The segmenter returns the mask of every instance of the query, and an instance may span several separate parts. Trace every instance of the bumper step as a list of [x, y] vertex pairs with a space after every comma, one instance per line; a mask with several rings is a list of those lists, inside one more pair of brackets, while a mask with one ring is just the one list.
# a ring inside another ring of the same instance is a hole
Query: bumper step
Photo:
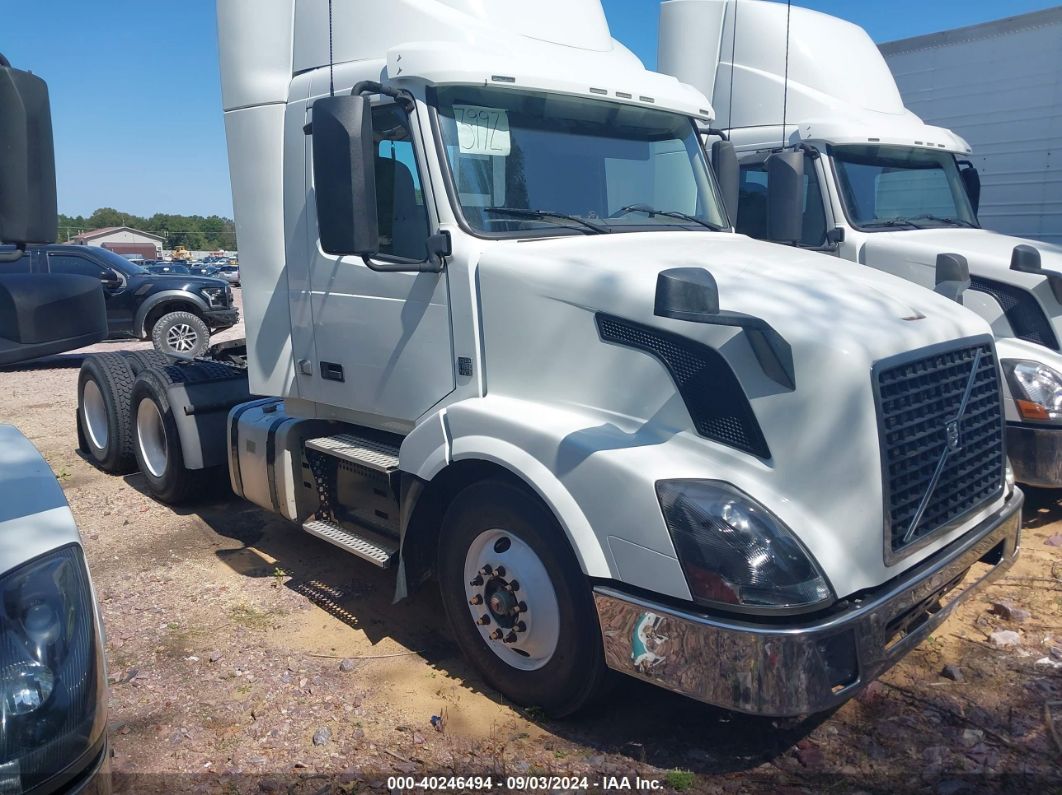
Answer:
[[394, 562], [398, 552], [398, 543], [372, 532], [363, 530], [348, 530], [335, 523], [323, 520], [313, 519], [303, 524], [303, 529], [308, 533], [329, 542], [354, 555], [368, 561], [381, 568], [389, 568]]

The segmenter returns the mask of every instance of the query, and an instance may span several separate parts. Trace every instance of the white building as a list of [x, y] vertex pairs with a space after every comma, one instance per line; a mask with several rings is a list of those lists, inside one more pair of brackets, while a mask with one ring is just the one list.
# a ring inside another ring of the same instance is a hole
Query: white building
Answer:
[[86, 232], [78, 235], [69, 241], [74, 244], [94, 246], [108, 249], [122, 255], [141, 255], [145, 259], [152, 260], [161, 258], [165, 239], [160, 236], [126, 227], [109, 227]]
[[982, 175], [982, 196], [979, 216], [983, 225], [998, 232], [1062, 244], [1062, 6], [1051, 9], [883, 44], [880, 48], [894, 74], [906, 106], [929, 123], [954, 130], [973, 146], [972, 160]]

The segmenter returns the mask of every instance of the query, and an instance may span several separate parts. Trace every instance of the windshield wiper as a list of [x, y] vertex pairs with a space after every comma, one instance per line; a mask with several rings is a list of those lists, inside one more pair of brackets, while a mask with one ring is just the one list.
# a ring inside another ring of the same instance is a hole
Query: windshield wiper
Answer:
[[942, 217], [931, 214], [923, 214], [907, 219], [913, 221], [924, 220], [934, 221], [945, 224], [969, 228], [977, 228], [976, 224], [962, 219], [958, 219], [947, 217]]
[[493, 213], [510, 216], [543, 219], [555, 218], [574, 222], [597, 234], [608, 234], [611, 230], [573, 215], [558, 212], [535, 209], [523, 208], [495, 207], [487, 207], [482, 209], [486, 213]]
[[916, 222], [920, 221], [930, 221], [949, 225], [972, 228], [978, 228], [977, 225], [965, 220], [942, 217], [931, 214], [923, 214], [918, 216], [906, 217], [898, 217], [872, 223], [864, 224], [865, 227], [879, 227], [908, 226], [918, 229], [929, 228]]
[[644, 204], [633, 204], [624, 207], [614, 213], [612, 217], [617, 217], [634, 212], [643, 212], [651, 217], [658, 215], [683, 220], [700, 225], [713, 231], [725, 231], [722, 227], [717, 226], [694, 216], [677, 210], [663, 211], [656, 209]]

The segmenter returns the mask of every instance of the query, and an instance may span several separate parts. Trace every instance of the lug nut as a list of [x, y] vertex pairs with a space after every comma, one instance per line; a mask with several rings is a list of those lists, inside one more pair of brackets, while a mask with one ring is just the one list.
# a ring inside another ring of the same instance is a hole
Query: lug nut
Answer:
[[483, 603], [483, 597], [479, 594], [475, 594], [469, 601], [469, 605], [479, 605]]
[[477, 624], [484, 626], [490, 624], [491, 620], [488, 615], [485, 614], [477, 620]]
[[527, 603], [523, 601], [520, 601], [517, 606], [517, 612], [522, 613], [527, 612], [528, 608]]
[[504, 642], [508, 644], [514, 643], [518, 640], [516, 633], [511, 631], [504, 637]]
[[516, 631], [521, 632], [525, 632], [527, 628], [526, 623], [522, 621], [520, 621], [515, 624]]
[[470, 586], [474, 587], [478, 587], [483, 585], [483, 580], [481, 576], [477, 575], [471, 582], [470, 580]]
[[490, 576], [493, 572], [491, 565], [487, 564], [481, 568], [479, 573], [483, 575]]
[[510, 592], [514, 592], [520, 589], [520, 583], [516, 580], [511, 580], [505, 587], [506, 590]]
[[502, 631], [499, 629], [495, 629], [488, 637], [493, 640], [497, 640], [502, 639], [503, 635]]
[[494, 570], [494, 574], [499, 577], [504, 577], [506, 573], [504, 566], [500, 566]]

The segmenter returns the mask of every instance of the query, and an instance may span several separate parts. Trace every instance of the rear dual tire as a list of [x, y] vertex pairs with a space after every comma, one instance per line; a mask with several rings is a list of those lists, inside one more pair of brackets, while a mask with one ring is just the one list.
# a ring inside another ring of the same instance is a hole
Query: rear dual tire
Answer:
[[131, 412], [132, 446], [136, 462], [152, 496], [165, 503], [175, 505], [185, 503], [203, 494], [208, 487], [215, 469], [186, 470], [179, 433], [167, 393], [170, 385], [184, 381], [177, 366], [143, 370], [137, 377], [132, 387], [130, 401]]
[[126, 474], [135, 468], [131, 434], [130, 398], [135, 376], [125, 356], [118, 353], [103, 353], [86, 358], [79, 373], [77, 419], [79, 446], [104, 471], [114, 474]]

